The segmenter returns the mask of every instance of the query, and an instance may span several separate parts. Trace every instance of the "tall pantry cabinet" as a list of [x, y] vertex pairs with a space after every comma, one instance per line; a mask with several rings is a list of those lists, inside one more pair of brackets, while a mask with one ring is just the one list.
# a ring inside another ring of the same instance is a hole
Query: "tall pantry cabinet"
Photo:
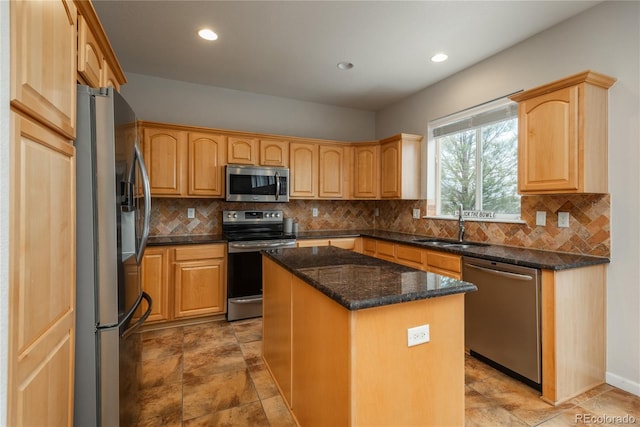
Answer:
[[[73, 425], [75, 318], [75, 257], [76, 251], [75, 202], [75, 147], [77, 60], [78, 16], [83, 14], [98, 21], [89, 1], [55, 0], [45, 1], [11, 0], [9, 4], [10, 22], [10, 77], [9, 266], [7, 419], [0, 419], [0, 425]], [[123, 77], [118, 64], [114, 69], [120, 72], [104, 78], [113, 80], [115, 74]]]

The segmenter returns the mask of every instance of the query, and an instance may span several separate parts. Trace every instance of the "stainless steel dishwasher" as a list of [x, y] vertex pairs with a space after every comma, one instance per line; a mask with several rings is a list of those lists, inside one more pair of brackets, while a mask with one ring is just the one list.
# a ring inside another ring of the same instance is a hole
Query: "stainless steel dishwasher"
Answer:
[[540, 288], [540, 270], [516, 265], [469, 257], [463, 257], [463, 280], [475, 284], [479, 291], [465, 294], [465, 347], [469, 349], [471, 355], [480, 359], [537, 389], [541, 389]]

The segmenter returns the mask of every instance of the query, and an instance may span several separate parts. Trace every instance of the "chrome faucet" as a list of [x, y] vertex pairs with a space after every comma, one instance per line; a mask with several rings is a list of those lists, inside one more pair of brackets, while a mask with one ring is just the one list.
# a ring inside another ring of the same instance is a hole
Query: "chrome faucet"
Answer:
[[465, 230], [463, 212], [463, 205], [461, 202], [459, 205], [458, 227], [458, 241], [462, 242], [464, 237]]

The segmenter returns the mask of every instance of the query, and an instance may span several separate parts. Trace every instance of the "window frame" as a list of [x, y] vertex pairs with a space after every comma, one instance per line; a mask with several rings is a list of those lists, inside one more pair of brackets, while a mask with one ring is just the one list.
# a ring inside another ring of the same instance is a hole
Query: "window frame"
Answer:
[[[427, 185], [425, 196], [427, 200], [426, 214], [425, 218], [442, 219], [458, 219], [456, 215], [441, 214], [442, 204], [440, 179], [441, 175], [441, 146], [437, 141], [438, 137], [434, 136], [434, 130], [466, 120], [472, 121], [472, 117], [477, 116], [496, 110], [504, 109], [510, 111], [511, 116], [518, 121], [517, 103], [506, 97], [484, 103], [428, 122], [427, 141], [426, 181]], [[520, 204], [520, 213], [514, 214], [495, 213], [495, 218], [476, 218], [464, 217], [467, 221], [491, 222], [524, 223]], [[470, 126], [465, 129], [469, 130], [474, 129], [476, 133], [476, 143], [475, 157], [477, 177], [482, 177], [482, 144], [481, 139], [477, 137], [481, 134], [482, 125]], [[482, 200], [482, 178], [476, 178], [475, 192], [476, 196], [476, 207], [479, 200]], [[429, 205], [430, 201], [435, 204], [435, 213], [430, 214]], [[516, 195], [520, 196], [516, 185]], [[459, 132], [465, 131], [462, 127]]]

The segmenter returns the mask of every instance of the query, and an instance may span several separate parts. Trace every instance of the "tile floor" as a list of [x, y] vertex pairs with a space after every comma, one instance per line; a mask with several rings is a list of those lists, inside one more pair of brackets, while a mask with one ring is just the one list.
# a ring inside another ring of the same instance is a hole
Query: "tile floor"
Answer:
[[[232, 323], [213, 322], [146, 332], [142, 333], [142, 376], [139, 426], [249, 426], [253, 427], [270, 426], [286, 427], [295, 425], [261, 358], [261, 319], [251, 319]], [[588, 416], [634, 417], [636, 425], [640, 425], [640, 398], [608, 385], [603, 385], [555, 408], [542, 401], [536, 391], [512, 379], [471, 357], [466, 357], [466, 426], [551, 426], [616, 425], [614, 418], [587, 423]]]

